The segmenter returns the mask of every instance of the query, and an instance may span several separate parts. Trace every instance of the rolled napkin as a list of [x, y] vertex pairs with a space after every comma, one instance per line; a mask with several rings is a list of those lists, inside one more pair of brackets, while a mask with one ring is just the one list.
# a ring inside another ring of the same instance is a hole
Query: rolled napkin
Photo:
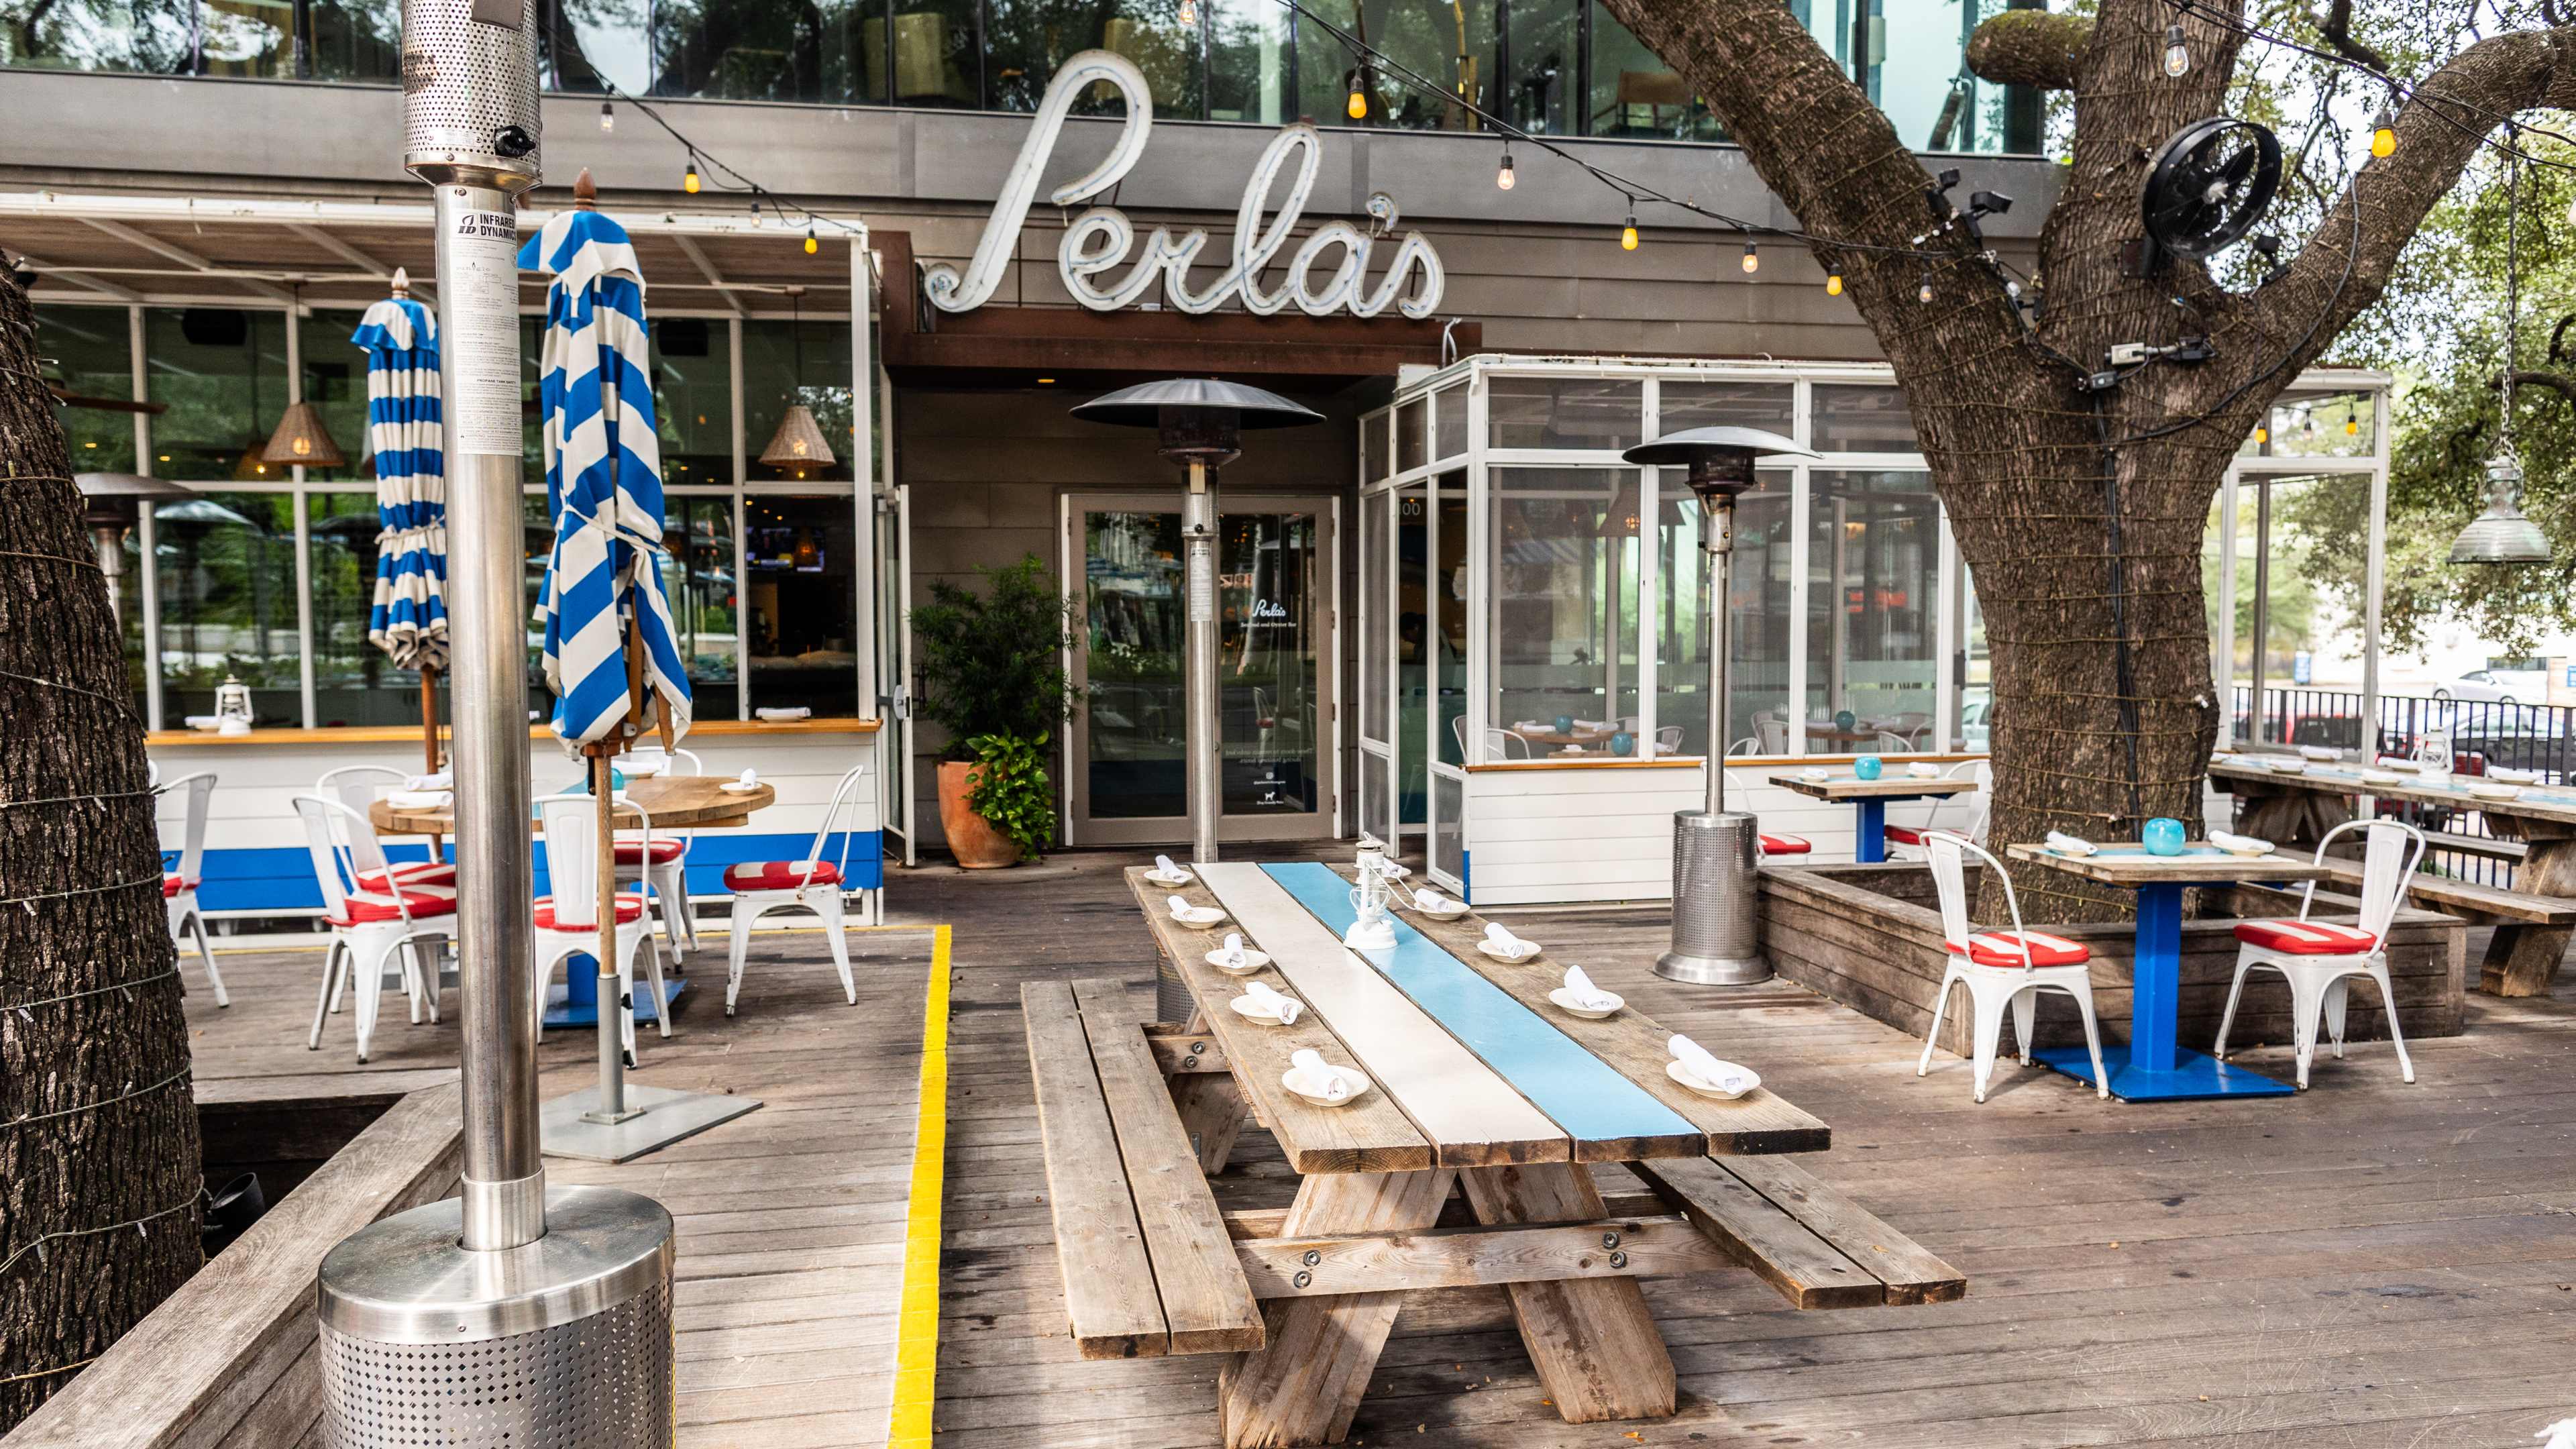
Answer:
[[1302, 1003], [1257, 980], [1245, 982], [1244, 997], [1255, 1004], [1255, 1009], [1262, 1014], [1275, 1016], [1282, 1025], [1294, 1024], [1302, 1010]]
[[1606, 727], [1607, 721], [1577, 719], [1572, 722], [1578, 730], [1596, 730]]
[[2539, 771], [2490, 766], [2486, 771], [2486, 778], [2504, 783], [2523, 784], [2539, 783], [2540, 778]]
[[1428, 888], [1416, 888], [1412, 894], [1413, 903], [1418, 910], [1434, 913], [1446, 913], [1464, 908], [1462, 903], [1453, 901]]
[[1224, 965], [1231, 969], [1243, 969], [1247, 963], [1242, 936], [1238, 933], [1228, 933], [1224, 940]]
[[2339, 751], [2329, 747], [2310, 745], [2298, 747], [2298, 753], [2308, 760], [2324, 762], [2336, 761], [2339, 757]]
[[1328, 1100], [1338, 1101], [1350, 1095], [1350, 1083], [1339, 1069], [1325, 1062], [1316, 1050], [1300, 1049], [1292, 1054], [1292, 1063], [1303, 1075], [1310, 1089]]
[[2046, 844], [2049, 849], [2068, 854], [2087, 855], [2094, 853], [2096, 847], [2089, 841], [2059, 831], [2051, 830], [2046, 834]]
[[755, 786], [759, 783], [757, 770], [753, 768], [745, 768], [738, 778], [738, 783], [744, 786]]
[[1913, 762], [1906, 765], [1907, 775], [1917, 778], [1936, 778], [1941, 773], [1938, 765], [1926, 762]]
[[1668, 1049], [1688, 1073], [1709, 1086], [1725, 1087], [1731, 1075], [1724, 1064], [1687, 1036], [1677, 1033], [1669, 1038]]
[[2407, 770], [2416, 770], [2420, 762], [2411, 757], [2384, 754], [2378, 757], [2377, 763], [2384, 768]]
[[1568, 966], [1564, 974], [1563, 985], [1568, 996], [1577, 1007], [1586, 1010], [1606, 1011], [1620, 1004], [1620, 998], [1599, 988], [1580, 966]]
[[2272, 843], [2260, 838], [2212, 829], [2208, 833], [2209, 842], [2223, 850], [2256, 854], [2267, 853], [2274, 848]]
[[1184, 897], [1174, 894], [1167, 897], [1167, 905], [1170, 912], [1175, 918], [1181, 918], [1195, 908]]
[[1402, 878], [1411, 874], [1411, 870], [1390, 857], [1381, 860], [1379, 870], [1382, 877], [1390, 881]]
[[1485, 931], [1485, 939], [1496, 950], [1516, 958], [1521, 958], [1537, 954], [1539, 949], [1536, 944], [1517, 937], [1505, 926], [1498, 922], [1489, 922]]
[[1161, 877], [1167, 879], [1188, 879], [1188, 872], [1178, 865], [1167, 855], [1158, 854], [1155, 858], [1155, 872]]
[[452, 789], [452, 771], [442, 770], [434, 773], [415, 775], [405, 778], [405, 789], [416, 792], [444, 791]]
[[811, 717], [811, 707], [766, 707], [754, 709], [756, 717], [765, 722], [781, 722], [801, 720]]
[[1802, 768], [1799, 773], [1802, 779], [1812, 782], [1820, 782], [1830, 778], [1830, 771], [1822, 767], [1811, 767]]

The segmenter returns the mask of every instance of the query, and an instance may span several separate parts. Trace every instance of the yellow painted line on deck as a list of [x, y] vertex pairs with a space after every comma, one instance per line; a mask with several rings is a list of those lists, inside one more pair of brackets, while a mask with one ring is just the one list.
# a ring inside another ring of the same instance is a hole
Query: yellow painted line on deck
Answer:
[[938, 1341], [941, 1198], [943, 1193], [951, 927], [944, 924], [933, 927], [933, 950], [925, 998], [915, 1146], [906, 1223], [896, 1365], [888, 1435], [889, 1449], [931, 1449]]

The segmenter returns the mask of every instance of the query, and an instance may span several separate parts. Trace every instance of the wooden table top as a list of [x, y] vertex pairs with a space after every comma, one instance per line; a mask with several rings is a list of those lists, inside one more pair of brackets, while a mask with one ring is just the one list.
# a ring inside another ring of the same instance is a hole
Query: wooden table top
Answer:
[[2015, 843], [2006, 848], [2009, 858], [2048, 867], [2103, 884], [2126, 887], [2160, 884], [2214, 884], [2253, 881], [2292, 881], [2325, 879], [2328, 872], [2309, 858], [2276, 851], [2259, 857], [2235, 856], [2203, 842], [2191, 842], [2182, 856], [2150, 855], [2141, 844], [2130, 842], [2101, 843], [2095, 856], [2063, 855], [2041, 844]]
[[[1546, 999], [1562, 983], [1563, 965], [1546, 954], [1512, 966], [1475, 951], [1485, 923], [1474, 915], [1439, 923], [1399, 907], [1396, 949], [1362, 956], [1341, 946], [1349, 881], [1325, 865], [1282, 865], [1214, 864], [1177, 890], [1131, 868], [1127, 878], [1164, 952], [1176, 964], [1248, 1100], [1298, 1172], [1400, 1171], [1558, 1161], [1597, 1162], [1826, 1149], [1831, 1133], [1821, 1121], [1763, 1088], [1731, 1102], [1698, 1097], [1665, 1075], [1667, 1030], [1631, 1007], [1599, 1022], [1573, 1017]], [[1299, 1048], [1368, 1073], [1373, 1089], [1346, 1107], [1315, 1107], [1288, 1093], [1279, 1080]], [[1226, 1005], [1253, 978], [1306, 1004], [1307, 1011], [1290, 1027], [1253, 1024]], [[1240, 980], [1207, 963], [1230, 931], [1274, 959]], [[1166, 909], [1172, 895], [1228, 911], [1228, 919], [1205, 931], [1179, 925]]]
[[2455, 809], [2576, 824], [2576, 787], [2524, 785], [2520, 797], [2510, 800], [2486, 799], [2473, 794], [2466, 783], [2484, 777], [2455, 775], [2436, 785], [2411, 772], [2387, 770], [2397, 777], [2393, 782], [2363, 781], [2361, 774], [2365, 767], [2351, 762], [2311, 763], [2303, 773], [2291, 774], [2223, 758], [2210, 763], [2209, 776], [2230, 786], [2251, 785], [2278, 792], [2302, 791], [2340, 796], [2367, 795]]
[[1810, 780], [1795, 774], [1769, 776], [1770, 783], [1813, 798], [1839, 803], [1867, 799], [1895, 799], [1952, 796], [1976, 791], [1980, 786], [1973, 779], [1941, 777], [1928, 778], [1909, 775], [1900, 768], [1873, 781], [1846, 774], [1833, 776], [1823, 781]]
[[[728, 777], [659, 775], [629, 780], [622, 796], [648, 815], [655, 829], [737, 828], [745, 824], [750, 814], [775, 802], [775, 788], [763, 782], [750, 792], [733, 793], [721, 789]], [[381, 797], [370, 806], [369, 817], [382, 834], [450, 836], [456, 832], [453, 806], [432, 810], [396, 810]]]
[[1560, 747], [1570, 744], [1589, 745], [1609, 742], [1618, 731], [1614, 726], [1596, 729], [1578, 728], [1569, 732], [1559, 732], [1551, 728], [1512, 728], [1505, 731], [1533, 744], [1542, 743]]

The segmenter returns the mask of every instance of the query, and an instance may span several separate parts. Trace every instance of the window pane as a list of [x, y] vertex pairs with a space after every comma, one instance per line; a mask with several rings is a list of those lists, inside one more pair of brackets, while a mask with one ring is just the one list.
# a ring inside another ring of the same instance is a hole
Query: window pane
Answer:
[[1636, 713], [1635, 625], [1638, 539], [1626, 524], [1639, 513], [1636, 469], [1557, 469], [1499, 468], [1491, 471], [1491, 723], [1514, 739], [1491, 741], [1513, 755], [1553, 753], [1571, 742], [1606, 751], [1609, 726]]
[[[1790, 577], [1790, 474], [1767, 469], [1758, 474], [1764, 486], [1738, 497], [1730, 573], [1727, 747], [1750, 737], [1761, 754], [1782, 755], [1791, 751], [1787, 711]], [[1658, 549], [1656, 753], [1704, 755], [1708, 740], [1707, 695], [1710, 624], [1705, 601], [1706, 558], [1700, 547], [1701, 509], [1675, 469], [1663, 469], [1655, 541]]]
[[264, 5], [198, 5], [200, 73], [214, 76], [269, 79], [292, 79], [296, 74], [292, 29], [294, 10], [290, 4]]
[[1396, 471], [1402, 472], [1423, 466], [1428, 460], [1426, 455], [1428, 408], [1425, 400], [1418, 398], [1399, 406], [1396, 417]]
[[808, 707], [817, 717], [842, 718], [858, 714], [855, 625], [855, 515], [852, 499], [845, 497], [757, 497], [746, 499], [747, 618], [751, 701], [754, 707]]
[[1468, 392], [1465, 384], [1454, 384], [1437, 392], [1432, 398], [1436, 433], [1432, 458], [1444, 460], [1464, 454], [1467, 446]]
[[[1428, 490], [1419, 482], [1396, 493], [1397, 570], [1393, 593], [1397, 623], [1394, 727], [1397, 731], [1397, 811], [1400, 825], [1422, 825], [1428, 811], [1426, 741], [1433, 728], [1430, 711], [1434, 705], [1432, 663], [1435, 648], [1429, 630], [1430, 581]], [[1454, 739], [1440, 745], [1443, 756], [1458, 746]]]
[[[914, 0], [899, 7], [893, 19], [892, 83], [896, 105], [975, 109], [980, 103], [983, 68], [977, 37], [974, 0]], [[887, 83], [886, 20], [873, 13], [859, 24], [864, 93], [871, 101], [883, 100]]]
[[779, 101], [831, 102], [854, 99], [855, 12], [849, 3], [792, 6], [751, 0], [657, 0], [652, 13], [658, 65], [652, 92], [656, 95]]
[[1437, 820], [1430, 849], [1430, 861], [1433, 867], [1453, 879], [1464, 879], [1463, 785], [1455, 776], [1434, 775], [1433, 786], [1437, 802]]
[[391, 81], [400, 79], [399, 50], [400, 6], [397, 0], [313, 0], [306, 14], [306, 78], [337, 81]]
[[193, 66], [191, 6], [180, 0], [80, 0], [65, 5], [44, 0], [0, 0], [0, 65], [83, 71], [122, 71], [177, 75], [190, 73]]
[[731, 497], [666, 495], [663, 579], [692, 693], [695, 718], [734, 718], [739, 714], [736, 684], [738, 653]]
[[[40, 306], [36, 308], [37, 352], [46, 360], [44, 375], [74, 397], [129, 402], [133, 395], [128, 311], [122, 307]], [[82, 405], [76, 401], [57, 409], [75, 472], [134, 472], [134, 414]]]
[[1813, 448], [1819, 452], [1915, 452], [1920, 450], [1901, 390], [1891, 386], [1853, 385], [1817, 385], [1813, 391]]
[[[987, 109], [1027, 113], [1036, 110], [1057, 69], [1075, 54], [1088, 49], [1106, 49], [1135, 63], [1144, 75], [1157, 118], [1197, 119], [1202, 115], [1200, 29], [1178, 24], [1179, 0], [1113, 0], [1107, 4], [1075, 4], [1065, 0], [987, 0], [985, 37]], [[1123, 114], [1124, 104], [1115, 88], [1104, 82], [1087, 87], [1075, 100], [1074, 114]]]
[[1208, 119], [1279, 125], [1291, 119], [1289, 82], [1290, 12], [1273, 0], [1210, 0], [1200, 6], [1209, 28], [1210, 100]]
[[1369, 739], [1387, 742], [1388, 689], [1386, 635], [1393, 615], [1388, 556], [1394, 496], [1391, 492], [1363, 497], [1359, 546], [1361, 550], [1358, 666], [1360, 679], [1361, 733]]
[[654, 320], [651, 331], [658, 434], [666, 483], [726, 484], [734, 481], [730, 423], [730, 350], [724, 323], [702, 318], [663, 318]]
[[1467, 611], [1465, 567], [1467, 556], [1467, 509], [1465, 473], [1452, 471], [1435, 478], [1437, 557], [1430, 572], [1428, 593], [1432, 602], [1429, 645], [1436, 673], [1437, 705], [1440, 721], [1435, 733], [1440, 760], [1453, 766], [1465, 763], [1462, 738], [1467, 701], [1466, 688]]
[[351, 480], [373, 487], [372, 445], [367, 427], [366, 354], [350, 341], [363, 313], [318, 310], [298, 323], [303, 398], [320, 413], [328, 434], [347, 461], [340, 468], [306, 468], [306, 481]]
[[1392, 411], [1373, 414], [1362, 419], [1361, 428], [1363, 479], [1373, 481], [1390, 476], [1388, 442]]
[[293, 727], [302, 725], [292, 496], [285, 493], [210, 492], [194, 499], [156, 506], [161, 652], [166, 716], [174, 723], [189, 715], [213, 715], [216, 688], [230, 675], [251, 688], [256, 725]]
[[378, 558], [379, 513], [373, 491], [311, 494], [309, 502], [317, 726], [416, 725], [420, 722], [418, 672], [395, 667], [388, 655], [368, 638]]
[[1935, 622], [1938, 616], [1939, 515], [1927, 472], [1813, 472], [1808, 631], [1808, 729], [1811, 747], [1831, 752], [1891, 752], [1928, 747], [1936, 671]]
[[[1577, 94], [1577, 17], [1580, 0], [1513, 0], [1508, 13], [1509, 71], [1498, 102], [1502, 112], [1518, 129], [1534, 135], [1565, 135], [1577, 132], [1581, 107]], [[1545, 164], [1545, 158], [1524, 154], [1519, 159], [1531, 164]]]
[[[1389, 0], [1315, 0], [1313, 12], [1450, 93], [1480, 107], [1488, 104], [1489, 71], [1495, 51], [1491, 3], [1400, 6]], [[1301, 23], [1296, 31], [1302, 111], [1322, 123], [1422, 130], [1474, 130], [1479, 124], [1458, 101], [1358, 66], [1349, 49], [1320, 24]], [[1366, 97], [1365, 115], [1352, 118], [1347, 107], [1354, 87]]]
[[[756, 479], [852, 479], [853, 408], [849, 384], [852, 354], [848, 326], [842, 319], [801, 323], [777, 319], [755, 319], [744, 322], [744, 393], [749, 477]], [[834, 458], [821, 466], [763, 464], [758, 461], [775, 433], [787, 407], [798, 402], [810, 409]]]
[[185, 481], [261, 481], [282, 478], [285, 473], [258, 458], [286, 405], [283, 311], [206, 308], [146, 310], [146, 353], [152, 398], [169, 406], [152, 420], [157, 475]]
[[551, 719], [554, 697], [546, 686], [542, 668], [543, 626], [537, 611], [543, 607], [543, 581], [551, 554], [553, 529], [542, 490], [523, 493], [523, 535], [526, 549], [525, 580], [530, 622], [527, 632], [527, 670], [529, 707], [534, 720]]
[[1318, 811], [1323, 730], [1320, 683], [1327, 607], [1317, 555], [1318, 529], [1314, 513], [1225, 513], [1218, 528], [1218, 650], [1225, 667], [1219, 693], [1222, 812], [1232, 817]]
[[[555, 88], [574, 92], [601, 93], [605, 82], [632, 96], [651, 93], [654, 77], [649, 0], [551, 0], [555, 21], [539, 35], [545, 57], [543, 68]], [[628, 124], [643, 122], [629, 110], [623, 115]]]
[[1591, 17], [1591, 51], [1589, 99], [1589, 135], [1705, 141], [1723, 139], [1723, 129], [1686, 79], [1642, 44], [1596, 0]]
[[1096, 819], [1171, 818], [1187, 814], [1184, 745], [1187, 733], [1183, 670], [1183, 616], [1180, 517], [1176, 512], [1087, 511], [1084, 516], [1087, 567], [1085, 616], [1087, 777], [1089, 814]]
[[1753, 428], [1794, 437], [1794, 387], [1789, 384], [1730, 382], [1665, 382], [1660, 387], [1658, 428], [1663, 435], [1698, 427], [1733, 426]]
[[1487, 385], [1490, 447], [1623, 450], [1642, 441], [1642, 383], [1626, 380], [1504, 375], [1491, 377]]
[[2283, 393], [2270, 409], [2260, 431], [2240, 446], [2239, 457], [2367, 457], [2376, 447], [2377, 395], [2372, 393], [2294, 390]]

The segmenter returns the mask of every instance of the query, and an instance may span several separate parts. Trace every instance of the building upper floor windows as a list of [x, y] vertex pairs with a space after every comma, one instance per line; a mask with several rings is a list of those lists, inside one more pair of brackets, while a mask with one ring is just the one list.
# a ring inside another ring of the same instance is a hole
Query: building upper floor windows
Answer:
[[[1725, 132], [1689, 83], [1628, 33], [1598, 0], [1300, 0], [1302, 15], [1279, 0], [1203, 0], [1186, 26], [1177, 0], [541, 0], [541, 82], [551, 91], [683, 98], [1022, 112], [1035, 109], [1057, 67], [1078, 51], [1103, 47], [1132, 59], [1148, 77], [1158, 118], [1279, 125], [1304, 116], [1332, 125], [1419, 130], [1484, 130], [1478, 109], [1535, 134], [1719, 142]], [[0, 66], [388, 85], [399, 79], [399, 0], [325, 0], [248, 4], [235, 0], [0, 0]], [[1987, 15], [2041, 0], [1787, 0], [1799, 20], [1889, 115], [1905, 143], [1923, 151], [2037, 153], [2043, 110], [2037, 93], [1974, 80], [1961, 63], [1966, 39]], [[1121, 103], [1105, 87], [1084, 106], [1111, 110]], [[1341, 36], [1361, 41], [1392, 64], [1362, 58]]]

